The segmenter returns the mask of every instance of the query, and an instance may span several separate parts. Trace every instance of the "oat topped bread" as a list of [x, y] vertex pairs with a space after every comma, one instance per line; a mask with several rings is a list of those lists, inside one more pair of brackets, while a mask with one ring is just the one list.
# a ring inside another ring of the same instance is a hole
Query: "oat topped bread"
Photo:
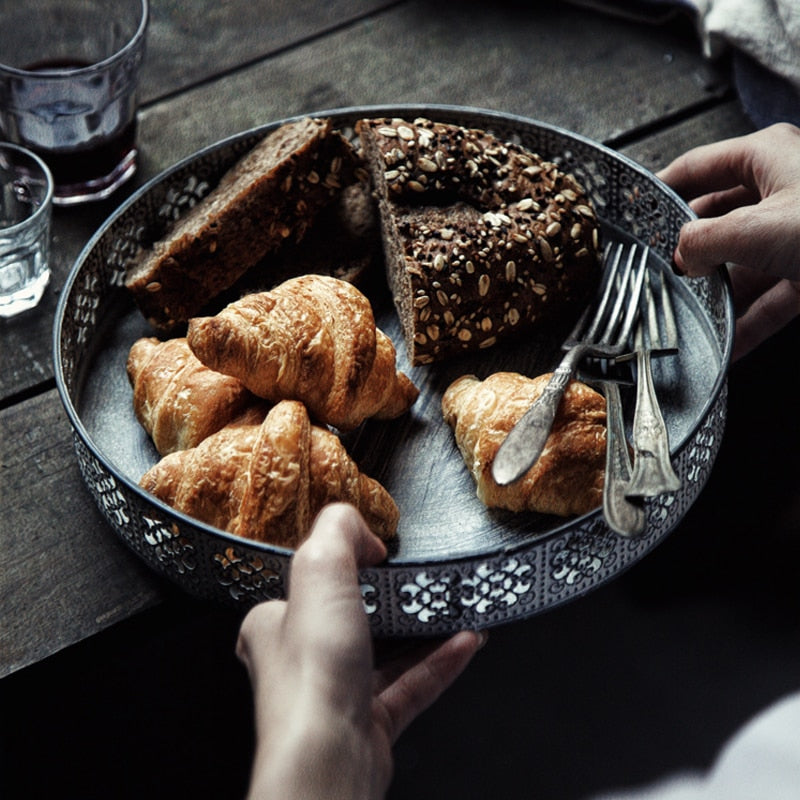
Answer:
[[337, 197], [344, 186], [353, 183], [357, 161], [353, 148], [331, 125], [330, 120], [307, 118], [285, 124], [267, 136], [227, 172], [214, 190], [178, 220], [163, 238], [141, 252], [129, 269], [125, 282], [145, 317], [159, 330], [171, 330], [201, 311], [209, 301], [231, 286], [251, 268], [289, 239], [300, 242], [320, 210]]
[[405, 341], [413, 364], [424, 364], [495, 344], [500, 340], [557, 317], [587, 299], [599, 278], [599, 228], [594, 210], [584, 190], [572, 176], [519, 145], [504, 142], [487, 132], [421, 119], [363, 119], [357, 125], [365, 162], [371, 173], [379, 207], [387, 275], [402, 324]]

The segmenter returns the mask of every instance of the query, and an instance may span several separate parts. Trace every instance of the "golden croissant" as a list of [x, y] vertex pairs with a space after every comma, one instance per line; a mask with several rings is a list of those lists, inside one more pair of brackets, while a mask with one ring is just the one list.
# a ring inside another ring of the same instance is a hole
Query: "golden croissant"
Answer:
[[126, 367], [133, 390], [133, 406], [137, 419], [151, 437], [156, 448], [161, 455], [193, 447], [237, 417], [246, 407], [258, 401], [237, 379], [211, 370], [195, 357], [184, 338], [161, 341], [154, 337], [146, 337], [136, 341], [130, 349]]
[[189, 346], [201, 361], [211, 368], [237, 378], [255, 394], [272, 402], [288, 398], [303, 401], [315, 421], [351, 431], [367, 418], [390, 419], [405, 413], [417, 398], [418, 390], [407, 376], [396, 369], [396, 351], [390, 339], [376, 327], [369, 300], [352, 284], [329, 276], [305, 275], [288, 280], [269, 291], [248, 295], [229, 305], [215, 316], [190, 319], [187, 335]]
[[303, 404], [296, 401], [282, 401], [272, 408], [261, 422], [251, 409], [194, 448], [173, 453], [163, 458], [142, 476], [140, 486], [174, 508], [206, 523], [239, 536], [293, 549], [306, 538], [315, 516], [326, 504], [336, 501], [349, 502], [359, 510], [374, 533], [386, 541], [396, 534], [399, 512], [393, 499], [381, 484], [360, 472], [337, 436], [327, 429], [312, 425]]
[[498, 485], [491, 476], [491, 466], [500, 445], [510, 430], [541, 393], [549, 378], [548, 374], [531, 379], [515, 373], [499, 372], [482, 381], [472, 375], [462, 376], [449, 386], [441, 400], [444, 418], [454, 431], [456, 442], [477, 485], [478, 496], [485, 505], [517, 511], [527, 510], [564, 516], [586, 513], [601, 505], [604, 477], [606, 442], [606, 409], [604, 397], [581, 382], [571, 380], [560, 403], [552, 429], [540, 458], [518, 482], [505, 486]]

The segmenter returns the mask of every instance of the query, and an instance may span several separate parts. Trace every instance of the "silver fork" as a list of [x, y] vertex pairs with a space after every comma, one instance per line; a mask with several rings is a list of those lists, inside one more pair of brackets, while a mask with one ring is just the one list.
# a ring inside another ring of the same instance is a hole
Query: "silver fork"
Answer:
[[651, 355], [670, 355], [678, 352], [678, 333], [668, 287], [663, 274], [659, 274], [660, 296], [657, 305], [651, 284], [651, 274], [648, 270], [644, 286], [642, 316], [636, 330], [634, 343], [637, 377], [637, 391], [632, 433], [634, 456], [634, 465], [630, 483], [626, 491], [626, 497], [650, 497], [679, 490], [681, 483], [671, 464], [668, 434], [656, 395], [651, 368]]
[[[606, 250], [604, 260], [605, 268], [595, 301], [587, 307], [563, 345], [566, 352], [542, 393], [511, 430], [499, 448], [492, 465], [492, 478], [500, 485], [508, 485], [521, 478], [537, 460], [542, 453], [563, 394], [580, 361], [588, 355], [608, 359], [621, 355], [628, 346], [631, 330], [639, 309], [639, 300], [646, 268], [649, 249], [645, 248], [637, 265], [636, 258], [637, 247], [618, 244], [611, 256], [611, 245]], [[622, 261], [626, 251], [628, 257]]]
[[645, 510], [642, 504], [631, 499], [626, 495], [632, 472], [630, 456], [624, 426], [624, 420], [618, 380], [610, 376], [580, 374], [581, 379], [601, 389], [606, 400], [607, 417], [606, 430], [607, 439], [604, 482], [603, 487], [603, 506], [604, 518], [611, 529], [622, 536], [629, 537], [637, 536], [644, 531], [646, 520]]

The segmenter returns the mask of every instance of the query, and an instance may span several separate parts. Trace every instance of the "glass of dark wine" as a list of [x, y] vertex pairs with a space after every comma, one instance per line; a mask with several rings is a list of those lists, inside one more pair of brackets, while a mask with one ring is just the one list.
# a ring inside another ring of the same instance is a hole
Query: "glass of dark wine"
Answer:
[[0, 0], [0, 138], [24, 147], [41, 156], [51, 170], [55, 183], [54, 204], [66, 205], [105, 198], [135, 173], [137, 156], [136, 135], [137, 93], [149, 18], [149, 0]]

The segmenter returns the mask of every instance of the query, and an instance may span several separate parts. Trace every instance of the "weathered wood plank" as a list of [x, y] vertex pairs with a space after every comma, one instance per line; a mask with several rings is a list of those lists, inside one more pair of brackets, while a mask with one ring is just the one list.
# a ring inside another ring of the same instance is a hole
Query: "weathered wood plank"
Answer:
[[0, 412], [0, 496], [3, 502], [0, 529], [0, 677], [39, 660], [159, 601], [162, 594], [161, 582], [111, 533], [81, 479], [73, 448], [70, 427], [54, 390]]
[[314, 43], [297, 47], [225, 78], [148, 108], [143, 119], [143, 144], [150, 166], [158, 169], [225, 135], [286, 116], [333, 107], [394, 103], [441, 103], [486, 107], [543, 120], [603, 141], [725, 94], [726, 79], [702, 59], [697, 43], [682, 28], [641, 26], [567, 6], [456, 4], [406, 3]]
[[321, 3], [316, 0], [294, 0], [290, 3], [271, 0], [255, 3], [250, 0], [193, 0], [190, 4], [151, 0], [151, 18], [147, 56], [143, 70], [141, 100], [146, 103], [166, 94], [170, 94], [303, 41], [312, 39], [393, 5], [385, 0], [331, 0]]
[[655, 172], [668, 164], [674, 158], [693, 147], [752, 132], [755, 128], [743, 111], [738, 101], [731, 101], [710, 111], [696, 116], [678, 125], [673, 126], [627, 147], [621, 148], [621, 152], [633, 159], [649, 170]]
[[[725, 94], [726, 82], [703, 61], [696, 42], [683, 28], [636, 25], [570, 6], [455, 4], [412, 2], [396, 5], [321, 37], [286, 49], [247, 68], [145, 108], [141, 115], [141, 170], [135, 181], [114, 199], [82, 210], [57, 210], [54, 223], [53, 281], [41, 306], [26, 319], [3, 323], [3, 368], [0, 374], [0, 399], [27, 391], [52, 376], [51, 331], [58, 293], [74, 260], [91, 233], [134, 187], [196, 149], [253, 126], [295, 114], [342, 106], [410, 102], [458, 104], [494, 108], [554, 123], [603, 141]], [[155, 23], [150, 51], [153, 59], [165, 59], [182, 37], [200, 37], [191, 26], [201, 23], [176, 18], [162, 27]], [[199, 75], [210, 69], [209, 55], [217, 46], [225, 60], [233, 57], [227, 44], [189, 48], [181, 58], [197, 58]], [[241, 27], [235, 18], [238, 10], [226, 10], [224, 43]], [[287, 26], [303, 16], [294, 10], [286, 18]], [[236, 50], [239, 64], [252, 52]], [[255, 11], [242, 12], [242, 20], [251, 20]], [[365, 3], [349, 10], [368, 10]]]

